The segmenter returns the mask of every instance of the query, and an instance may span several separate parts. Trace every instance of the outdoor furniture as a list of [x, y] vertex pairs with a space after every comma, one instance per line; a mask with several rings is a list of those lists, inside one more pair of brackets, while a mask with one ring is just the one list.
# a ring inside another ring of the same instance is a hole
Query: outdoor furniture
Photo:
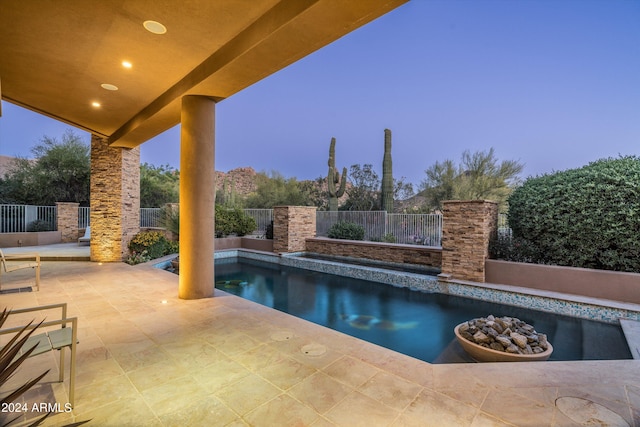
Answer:
[[85, 234], [81, 237], [78, 240], [78, 245], [82, 245], [86, 243], [86, 244], [90, 244], [90, 228], [88, 225], [85, 230]]
[[[59, 382], [64, 382], [64, 348], [69, 347], [71, 355], [70, 366], [69, 402], [73, 407], [74, 401], [75, 371], [77, 336], [77, 317], [67, 318], [67, 303], [54, 304], [20, 309], [14, 309], [9, 312], [9, 316], [16, 314], [52, 310], [60, 308], [61, 312], [60, 316], [52, 316], [57, 320], [48, 320], [39, 325], [35, 322], [26, 328], [26, 331], [37, 328], [41, 330], [53, 327], [60, 326], [60, 328], [54, 329], [29, 337], [16, 357], [19, 357], [36, 344], [35, 350], [28, 356], [31, 357], [45, 353], [54, 350], [60, 350]], [[12, 334], [14, 335], [24, 329], [25, 325], [0, 329], [0, 335]]]
[[[40, 279], [40, 255], [37, 253], [25, 253], [5, 255], [0, 248], [0, 262], [2, 265], [0, 269], [0, 291], [1, 289], [1, 277], [3, 272], [8, 273], [27, 268], [31, 268], [35, 269], [35, 278], [36, 290], [39, 291]], [[9, 263], [6, 261], [12, 261]]]

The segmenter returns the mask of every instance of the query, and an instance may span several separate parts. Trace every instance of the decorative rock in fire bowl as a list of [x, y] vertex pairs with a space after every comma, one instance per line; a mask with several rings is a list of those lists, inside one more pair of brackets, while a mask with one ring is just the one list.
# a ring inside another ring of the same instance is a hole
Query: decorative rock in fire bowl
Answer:
[[543, 361], [548, 359], [553, 351], [552, 345], [548, 342], [545, 334], [537, 333], [532, 326], [516, 318], [508, 317], [497, 318], [491, 315], [485, 318], [477, 318], [457, 325], [454, 330], [456, 338], [465, 351], [474, 359], [480, 362]]

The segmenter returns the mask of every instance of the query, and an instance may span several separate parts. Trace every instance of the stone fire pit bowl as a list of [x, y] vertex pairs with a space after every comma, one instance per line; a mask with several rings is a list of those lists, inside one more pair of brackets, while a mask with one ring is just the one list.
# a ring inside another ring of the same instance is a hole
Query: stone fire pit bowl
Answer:
[[551, 343], [547, 343], [549, 347], [543, 352], [535, 354], [515, 354], [491, 349], [472, 342], [466, 339], [459, 334], [459, 329], [465, 322], [464, 323], [457, 325], [454, 329], [455, 336], [462, 347], [473, 359], [479, 362], [512, 362], [543, 361], [547, 360], [553, 352], [553, 348]]

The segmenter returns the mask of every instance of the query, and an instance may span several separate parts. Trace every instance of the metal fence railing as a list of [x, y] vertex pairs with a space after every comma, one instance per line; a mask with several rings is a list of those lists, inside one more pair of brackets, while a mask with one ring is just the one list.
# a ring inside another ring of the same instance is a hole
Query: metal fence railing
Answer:
[[162, 208], [140, 208], [140, 227], [145, 228], [160, 228], [161, 224]]
[[317, 211], [316, 216], [316, 235], [322, 237], [327, 237], [330, 229], [336, 222], [347, 222], [359, 224], [365, 229], [365, 235], [364, 240], [382, 240], [386, 232], [386, 211]]
[[388, 214], [384, 211], [318, 211], [316, 217], [316, 232], [318, 236], [326, 237], [330, 228], [338, 221], [357, 223], [365, 229], [365, 240], [374, 241], [383, 241], [395, 243], [441, 246], [442, 224], [442, 215], [436, 214]]
[[9, 233], [35, 231], [57, 231], [57, 210], [55, 206], [45, 206], [23, 205], [5, 204], [7, 205], [0, 205], [0, 233]]
[[271, 223], [273, 219], [273, 209], [243, 209], [244, 212], [255, 220], [257, 224], [257, 229], [253, 233], [253, 235], [264, 236], [266, 232], [267, 228]]
[[[316, 216], [316, 235], [325, 237], [332, 225], [339, 221], [353, 222], [364, 227], [365, 231], [365, 240], [436, 246], [441, 246], [442, 224], [442, 214], [388, 214], [384, 211], [317, 211]], [[0, 205], [0, 233], [21, 232], [31, 231], [36, 225], [40, 231], [47, 227], [52, 230], [57, 230], [57, 211], [56, 206]], [[268, 226], [273, 219], [273, 209], [244, 209], [244, 212], [254, 218], [258, 226], [253, 235], [263, 236]], [[144, 228], [160, 228], [161, 208], [140, 208], [140, 226]], [[90, 222], [90, 207], [79, 207], [78, 214], [78, 228], [86, 228]], [[498, 230], [501, 235], [511, 235], [506, 214], [500, 214], [498, 220]]]
[[79, 229], [83, 229], [89, 226], [90, 224], [90, 208], [88, 207], [79, 207], [78, 210], [78, 227]]
[[389, 236], [394, 243], [415, 244], [429, 246], [441, 246], [442, 224], [442, 215], [438, 214], [387, 214], [387, 226], [385, 235]]
[[511, 237], [512, 235], [512, 231], [508, 223], [508, 215], [506, 214], [499, 214], [498, 217], [498, 235], [500, 236], [504, 236]]

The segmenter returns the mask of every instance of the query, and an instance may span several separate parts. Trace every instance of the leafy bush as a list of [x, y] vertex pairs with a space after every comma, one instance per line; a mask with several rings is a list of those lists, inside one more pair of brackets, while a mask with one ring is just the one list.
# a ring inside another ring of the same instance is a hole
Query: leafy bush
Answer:
[[[155, 231], [144, 231], [136, 234], [130, 242], [128, 246], [133, 257], [137, 256], [141, 259], [148, 257], [144, 262], [148, 260], [157, 258], [171, 253], [173, 247], [161, 232]], [[144, 251], [147, 253], [143, 255]]]
[[640, 159], [633, 155], [614, 159], [604, 159], [593, 162], [584, 167], [527, 179], [522, 186], [516, 189], [509, 198], [509, 222], [514, 238], [532, 245], [531, 257], [534, 261], [569, 266], [633, 272], [640, 272], [640, 173]]
[[364, 227], [358, 224], [349, 222], [340, 221], [331, 226], [328, 232], [328, 237], [336, 239], [357, 240], [364, 240], [365, 231]]
[[215, 231], [216, 237], [225, 237], [231, 234], [235, 234], [238, 236], [243, 236], [253, 231], [257, 228], [257, 224], [254, 218], [246, 214], [242, 210], [237, 208], [233, 209], [227, 209], [219, 205], [215, 205]]
[[394, 235], [390, 233], [386, 233], [382, 238], [382, 242], [387, 243], [396, 243], [397, 240], [396, 239], [395, 235]]
[[524, 239], [516, 238], [506, 235], [500, 235], [495, 239], [491, 240], [489, 246], [490, 257], [494, 259], [517, 262], [534, 263], [544, 263], [537, 255], [538, 251], [535, 245]]
[[32, 221], [28, 224], [27, 225], [27, 232], [34, 232], [53, 231], [54, 229], [53, 224], [52, 224], [48, 221], [40, 219]]

